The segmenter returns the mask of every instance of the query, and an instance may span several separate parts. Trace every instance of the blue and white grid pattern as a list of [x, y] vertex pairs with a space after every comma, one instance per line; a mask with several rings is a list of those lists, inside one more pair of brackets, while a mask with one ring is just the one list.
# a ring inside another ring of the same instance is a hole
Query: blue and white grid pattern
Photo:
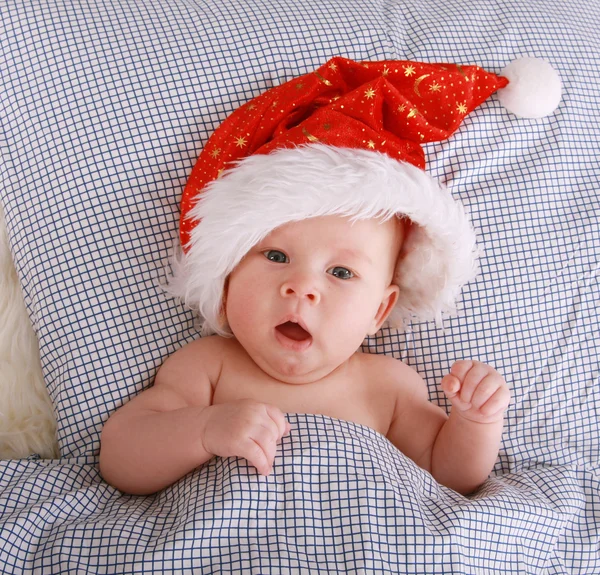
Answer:
[[[482, 252], [480, 276], [464, 290], [459, 317], [446, 321], [445, 330], [417, 323], [405, 334], [384, 330], [366, 348], [395, 355], [417, 369], [427, 379], [432, 400], [446, 406], [438, 382], [456, 358], [475, 358], [491, 363], [505, 375], [513, 394], [496, 473], [472, 514], [443, 489], [435, 511], [417, 512], [404, 502], [398, 517], [373, 525], [372, 509], [353, 506], [353, 520], [369, 524], [337, 571], [361, 573], [360, 560], [374, 566], [373, 543], [391, 537], [400, 520], [414, 549], [399, 571], [433, 573], [442, 564], [446, 573], [487, 572], [501, 559], [520, 573], [600, 573], [598, 483], [600, 452], [599, 284], [600, 254], [600, 8], [591, 0], [578, 1], [576, 11], [568, 0], [477, 0], [467, 3], [455, 0], [165, 0], [0, 0], [0, 193], [13, 254], [32, 322], [39, 338], [44, 373], [58, 420], [61, 462], [27, 461], [1, 463], [0, 571], [15, 572], [20, 564], [48, 573], [79, 572], [89, 563], [89, 573], [170, 571], [169, 565], [201, 565], [208, 544], [242, 537], [241, 526], [197, 514], [208, 497], [196, 473], [154, 498], [126, 498], [100, 482], [96, 469], [100, 427], [114, 410], [149, 384], [163, 359], [197, 334], [192, 316], [157, 287], [177, 236], [179, 197], [194, 162], [211, 132], [237, 106], [271, 86], [315, 68], [335, 54], [360, 60], [394, 58], [479, 64], [495, 72], [521, 54], [546, 58], [562, 76], [564, 95], [556, 114], [541, 120], [520, 120], [506, 113], [493, 97], [468, 117], [451, 140], [426, 147], [428, 167], [470, 209]], [[346, 472], [347, 451], [336, 442], [323, 477]], [[255, 560], [255, 540], [233, 554], [237, 572], [248, 572], [240, 562], [252, 560], [257, 572], [271, 572]], [[271, 491], [243, 494], [230, 490], [241, 508], [270, 501]], [[242, 467], [228, 461], [212, 465], [217, 483], [229, 481]], [[438, 489], [398, 456], [389, 453], [398, 469], [429, 489]], [[334, 431], [368, 436], [381, 451], [381, 442], [363, 429], [329, 421]], [[327, 562], [305, 538], [298, 555], [322, 565]], [[321, 453], [301, 469], [292, 466], [295, 475], [320, 465]], [[427, 530], [436, 528], [451, 533], [432, 543]], [[374, 498], [396, 491], [382, 479]], [[284, 572], [286, 558], [273, 553], [270, 560]], [[507, 522], [519, 528], [503, 536]]]
[[[279, 447], [272, 474], [264, 478], [242, 458], [215, 458], [168, 489], [152, 497], [125, 496], [103, 483], [93, 467], [53, 462], [4, 462], [2, 478], [5, 514], [0, 551], [0, 563], [7, 572], [22, 572], [25, 567], [40, 573], [112, 573], [211, 574], [358, 573], [405, 574], [496, 573], [520, 575], [528, 573], [594, 573], [599, 566], [593, 537], [579, 530], [573, 540], [573, 529], [585, 508], [600, 513], [600, 484], [592, 473], [566, 466], [547, 467], [489, 480], [478, 495], [469, 499], [438, 485], [432, 477], [399, 452], [386, 438], [367, 427], [318, 415], [289, 414], [292, 430]], [[33, 492], [44, 497], [34, 507], [26, 504]]]

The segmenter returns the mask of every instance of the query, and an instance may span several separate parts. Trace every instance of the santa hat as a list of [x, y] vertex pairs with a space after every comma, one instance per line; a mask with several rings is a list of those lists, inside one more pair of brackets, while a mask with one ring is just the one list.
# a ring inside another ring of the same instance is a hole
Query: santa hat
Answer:
[[222, 297], [227, 276], [255, 244], [282, 224], [317, 216], [340, 215], [354, 219], [404, 217], [412, 223], [393, 277], [401, 292], [388, 322], [398, 327], [411, 320], [441, 320], [442, 314], [454, 311], [455, 301], [463, 285], [475, 276], [477, 255], [474, 231], [460, 202], [426, 172], [422, 143], [444, 140], [457, 130], [465, 116], [499, 89], [504, 106], [518, 116], [539, 117], [552, 113], [560, 99], [560, 80], [549, 64], [529, 58], [513, 61], [499, 77], [476, 66], [419, 63], [407, 61], [356, 62], [334, 57], [319, 69], [266, 91], [231, 114], [209, 139], [190, 176], [181, 201], [180, 239], [183, 250], [174, 263], [168, 289], [203, 318], [202, 334], [230, 334], [228, 326], [222, 324]]

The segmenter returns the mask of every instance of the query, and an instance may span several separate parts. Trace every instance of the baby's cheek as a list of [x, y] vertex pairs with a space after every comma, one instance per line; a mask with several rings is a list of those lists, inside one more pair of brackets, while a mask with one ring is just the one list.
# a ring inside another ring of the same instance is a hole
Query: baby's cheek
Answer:
[[250, 321], [253, 307], [251, 294], [246, 293], [246, 297], [243, 297], [244, 291], [241, 287], [241, 282], [234, 277], [230, 279], [225, 304], [225, 311], [228, 323], [235, 334], [235, 329], [243, 326]]
[[350, 302], [336, 314], [339, 319], [335, 322], [333, 328], [335, 332], [334, 340], [354, 353], [361, 345], [368, 332], [371, 327], [373, 318], [377, 312], [372, 310], [373, 306], [366, 303], [363, 299]]

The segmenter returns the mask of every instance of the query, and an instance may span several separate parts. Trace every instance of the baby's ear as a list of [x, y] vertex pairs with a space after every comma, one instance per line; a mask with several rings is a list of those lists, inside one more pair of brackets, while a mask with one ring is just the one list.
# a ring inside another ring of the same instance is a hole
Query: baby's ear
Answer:
[[371, 329], [368, 331], [368, 335], [375, 335], [379, 330], [393, 309], [399, 297], [399, 288], [396, 284], [391, 284], [386, 289], [380, 305], [372, 323]]
[[219, 322], [221, 326], [227, 325], [227, 316], [226, 311], [227, 299], [229, 283], [229, 276], [227, 276], [225, 280], [224, 285], [221, 301], [219, 316]]

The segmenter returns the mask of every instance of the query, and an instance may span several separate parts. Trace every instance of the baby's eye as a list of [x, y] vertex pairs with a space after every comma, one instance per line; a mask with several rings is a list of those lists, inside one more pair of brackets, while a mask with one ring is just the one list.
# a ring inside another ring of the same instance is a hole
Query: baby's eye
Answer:
[[285, 253], [278, 250], [268, 250], [263, 252], [266, 258], [276, 263], [289, 263], [289, 260]]
[[346, 268], [337, 266], [329, 269], [327, 272], [336, 277], [340, 279], [350, 279], [354, 277], [354, 273]]

